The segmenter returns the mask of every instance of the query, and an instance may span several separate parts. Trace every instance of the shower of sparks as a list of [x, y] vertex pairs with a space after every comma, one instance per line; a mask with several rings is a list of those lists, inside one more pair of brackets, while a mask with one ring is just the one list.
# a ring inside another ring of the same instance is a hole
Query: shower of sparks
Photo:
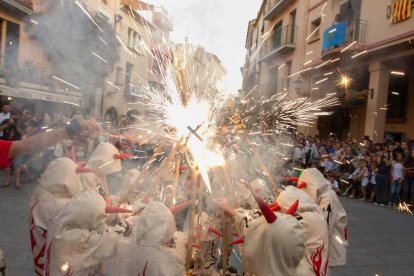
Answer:
[[348, 89], [351, 83], [352, 83], [352, 79], [348, 76], [346, 74], [342, 74], [340, 73], [338, 84], [339, 87], [346, 89]]
[[61, 264], [61, 271], [63, 272], [67, 272], [70, 268], [69, 264], [68, 263], [67, 261], [66, 264], [65, 262], [62, 266]]
[[52, 78], [53, 78], [61, 82], [66, 84], [67, 85], [72, 87], [78, 90], [80, 89], [79, 87], [72, 84], [64, 80], [53, 75], [52, 74]]
[[367, 50], [365, 50], [352, 56], [351, 59], [353, 59], [359, 56], [367, 53]]
[[63, 101], [64, 103], [76, 106], [81, 106], [79, 104], [67, 101]]
[[345, 52], [345, 51], [357, 43], [357, 41], [355, 41], [353, 42], [347, 46], [342, 50], [341, 49], [341, 53]]
[[107, 61], [103, 58], [94, 52], [92, 51], [90, 52], [96, 57], [102, 61], [106, 63], [108, 63], [108, 61]]
[[404, 202], [400, 202], [397, 207], [397, 210], [401, 212], [407, 212], [411, 214], [412, 216], [413, 214], [410, 209], [411, 205], [407, 204]]

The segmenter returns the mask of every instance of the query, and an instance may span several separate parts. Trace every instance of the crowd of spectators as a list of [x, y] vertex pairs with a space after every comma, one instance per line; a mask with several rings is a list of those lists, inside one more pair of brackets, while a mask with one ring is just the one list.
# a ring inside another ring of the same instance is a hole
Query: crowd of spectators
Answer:
[[299, 174], [302, 169], [310, 167], [318, 168], [324, 174], [331, 184], [333, 190], [339, 195], [360, 199], [362, 201], [369, 201], [375, 204], [395, 206], [401, 201], [413, 206], [414, 200], [414, 144], [410, 141], [387, 141], [382, 144], [375, 144], [366, 137], [358, 141], [349, 133], [344, 141], [332, 135], [327, 139], [322, 139], [317, 136], [310, 136], [306, 137], [302, 134], [297, 134], [295, 145], [293, 150], [292, 175]]

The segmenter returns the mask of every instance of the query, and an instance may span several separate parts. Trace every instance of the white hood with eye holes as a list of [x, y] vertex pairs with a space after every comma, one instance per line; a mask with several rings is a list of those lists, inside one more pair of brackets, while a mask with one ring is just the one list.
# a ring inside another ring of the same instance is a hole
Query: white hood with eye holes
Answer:
[[245, 233], [244, 252], [243, 256], [244, 260], [244, 268], [246, 272], [256, 275], [265, 276], [276, 276], [297, 275], [297, 271], [299, 264], [303, 258], [305, 251], [304, 228], [297, 219], [292, 216], [281, 213], [277, 213], [277, 219], [271, 224], [267, 223], [264, 217], [257, 218], [250, 224]]
[[117, 172], [119, 172], [122, 168], [120, 159], [114, 159], [114, 154], [120, 154], [117, 148], [111, 144], [105, 142], [101, 142], [97, 147], [90, 157], [85, 167], [96, 170], [100, 174], [104, 175], [108, 175]]
[[43, 274], [45, 243], [46, 245], [47, 230], [52, 220], [63, 208], [67, 202], [71, 199], [73, 195], [81, 191], [82, 187], [79, 176], [75, 171], [77, 166], [70, 158], [58, 158], [49, 163], [49, 164], [39, 180], [38, 185], [31, 199], [30, 206], [30, 212], [29, 216], [31, 243], [35, 269], [38, 274]]
[[93, 270], [96, 265], [114, 257], [116, 243], [119, 238], [117, 234], [108, 231], [105, 221], [107, 217], [105, 213], [106, 204], [102, 197], [94, 192], [88, 191], [76, 194], [66, 205], [60, 213], [52, 222], [49, 229], [46, 248], [46, 262], [45, 271], [46, 275], [61, 275], [61, 265], [67, 263], [74, 275], [84, 275]]
[[299, 200], [299, 205], [297, 211], [297, 216], [305, 231], [305, 254], [298, 268], [297, 275], [326, 275], [328, 265], [329, 253], [329, 237], [328, 228], [322, 209], [313, 202], [308, 195], [299, 189], [293, 186], [288, 186], [285, 190], [281, 192], [277, 200], [278, 205], [281, 207], [281, 211], [284, 212], [297, 200]]
[[184, 276], [185, 272], [184, 263], [180, 256], [176, 254], [165, 245], [172, 241], [175, 230], [175, 222], [171, 211], [163, 204], [159, 202], [152, 202], [144, 208], [141, 214], [136, 220], [134, 225], [132, 238], [128, 238], [120, 240], [116, 249], [116, 258], [115, 262], [114, 275], [122, 276], [137, 275], [161, 275]]
[[324, 177], [320, 171], [316, 169], [308, 169], [303, 171], [299, 179], [299, 183], [305, 182], [307, 187], [300, 189], [309, 195], [322, 210], [324, 212], [324, 216], [328, 224], [329, 238], [329, 266], [335, 266], [344, 265], [346, 262], [346, 253], [348, 244], [347, 235], [347, 216], [345, 211], [337, 196], [330, 186], [328, 181]]

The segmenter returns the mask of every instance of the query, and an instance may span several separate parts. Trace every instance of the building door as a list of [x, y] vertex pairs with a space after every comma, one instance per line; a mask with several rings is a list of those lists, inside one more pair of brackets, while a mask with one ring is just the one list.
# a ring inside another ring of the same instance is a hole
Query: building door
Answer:
[[10, 68], [14, 67], [18, 65], [19, 43], [20, 25], [17, 24], [9, 21], [5, 21], [7, 22], [2, 22], [6, 24], [6, 37], [5, 50], [4, 65], [6, 68]]
[[275, 25], [274, 30], [273, 48], [274, 49], [276, 49], [280, 47], [281, 46], [282, 32], [282, 26], [283, 22], [281, 21]]
[[270, 70], [270, 78], [269, 87], [268, 96], [271, 97], [271, 96], [280, 92], [282, 91], [277, 91], [278, 89], [278, 67], [276, 67]]
[[290, 14], [290, 30], [288, 30], [288, 36], [290, 32], [290, 38], [289, 43], [294, 43], [295, 41], [296, 23], [296, 10], [293, 10]]

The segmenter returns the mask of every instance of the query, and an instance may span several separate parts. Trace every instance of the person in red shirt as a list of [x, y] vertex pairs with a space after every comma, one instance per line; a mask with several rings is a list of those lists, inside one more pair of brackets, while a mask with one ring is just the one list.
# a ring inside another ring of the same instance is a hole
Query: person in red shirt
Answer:
[[80, 121], [74, 120], [64, 128], [61, 128], [47, 132], [40, 133], [24, 140], [12, 141], [0, 140], [0, 170], [9, 167], [13, 159], [17, 156], [25, 154], [32, 154], [40, 152], [49, 147], [53, 146], [64, 139], [80, 135], [82, 133], [93, 136], [100, 134], [100, 127], [96, 121], [92, 119]]

